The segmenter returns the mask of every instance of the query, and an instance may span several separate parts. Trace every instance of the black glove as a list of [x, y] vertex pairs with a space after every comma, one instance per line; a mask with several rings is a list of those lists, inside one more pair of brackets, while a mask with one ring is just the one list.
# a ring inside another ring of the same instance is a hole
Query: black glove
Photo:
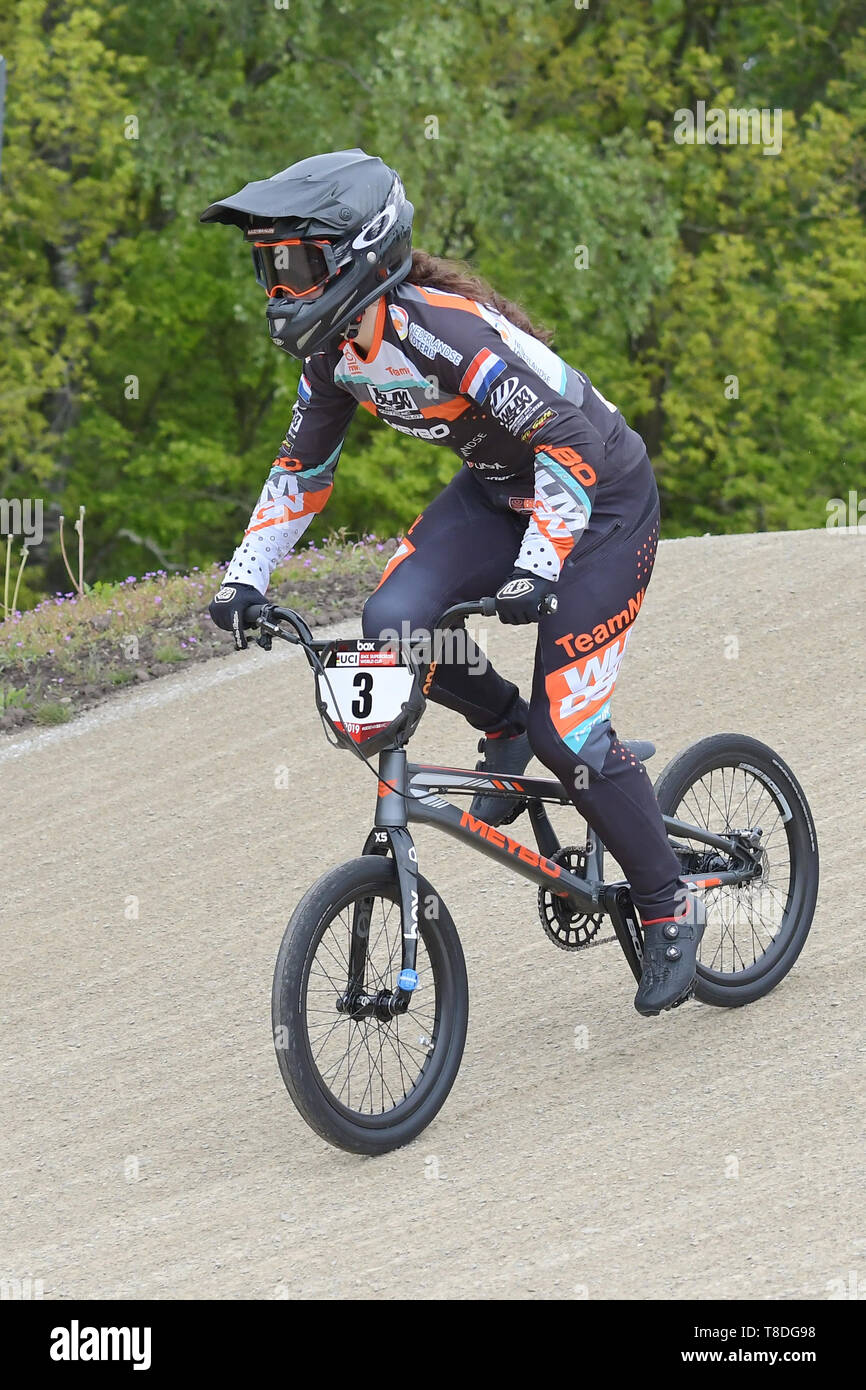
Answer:
[[[497, 613], [501, 622], [509, 624], [523, 624], [537, 622], [540, 616], [540, 606], [555, 587], [555, 582], [516, 568], [509, 579], [497, 592], [495, 596]], [[556, 598], [551, 596], [545, 611], [555, 612], [557, 602]]]
[[209, 614], [216, 625], [220, 628], [233, 633], [237, 650], [246, 649], [248, 645], [244, 632], [244, 627], [250, 627], [244, 621], [245, 611], [255, 605], [264, 605], [267, 601], [265, 596], [254, 587], [246, 584], [230, 583], [222, 586], [209, 605]]

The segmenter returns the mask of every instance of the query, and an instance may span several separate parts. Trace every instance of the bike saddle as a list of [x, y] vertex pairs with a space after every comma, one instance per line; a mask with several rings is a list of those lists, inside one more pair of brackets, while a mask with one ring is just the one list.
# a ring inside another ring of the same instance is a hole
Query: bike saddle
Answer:
[[633, 740], [620, 740], [623, 746], [642, 762], [649, 760], [655, 754], [656, 750], [655, 745], [649, 741]]

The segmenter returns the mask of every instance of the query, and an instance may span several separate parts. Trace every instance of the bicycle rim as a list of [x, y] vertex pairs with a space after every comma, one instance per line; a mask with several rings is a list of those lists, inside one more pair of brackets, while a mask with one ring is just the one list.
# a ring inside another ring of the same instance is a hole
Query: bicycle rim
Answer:
[[367, 997], [396, 989], [402, 961], [401, 913], [398, 900], [378, 892], [357, 891], [321, 924], [309, 950], [300, 1002], [300, 1013], [314, 1074], [330, 1105], [355, 1123], [375, 1127], [397, 1123], [405, 1111], [415, 1108], [434, 1081], [436, 1051], [441, 1022], [441, 1002], [437, 985], [437, 965], [420, 928], [416, 962], [418, 981], [407, 1013], [386, 1019], [338, 1012], [337, 1001], [347, 988], [354, 905], [362, 898], [373, 899], [362, 993]]
[[[677, 811], [678, 818], [724, 837], [736, 831], [761, 829], [760, 854], [762, 866], [760, 876], [742, 885], [724, 884], [704, 891], [707, 921], [699, 953], [698, 974], [709, 981], [729, 981], [733, 975], [744, 981], [765, 971], [784, 950], [794, 909], [796, 884], [795, 870], [796, 860], [790, 837], [791, 814], [780, 791], [750, 769], [738, 764], [712, 768], [695, 779], [682, 794]], [[678, 836], [675, 843], [687, 873], [712, 875], [713, 870], [735, 866], [696, 839]]]

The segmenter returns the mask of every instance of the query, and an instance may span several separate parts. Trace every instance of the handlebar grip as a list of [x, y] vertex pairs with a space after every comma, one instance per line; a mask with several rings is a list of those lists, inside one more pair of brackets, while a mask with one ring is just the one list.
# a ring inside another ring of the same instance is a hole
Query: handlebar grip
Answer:
[[254, 625], [258, 624], [260, 618], [263, 610], [263, 605], [254, 604], [244, 610], [243, 617], [244, 624]]
[[479, 606], [481, 615], [487, 617], [492, 617], [496, 615], [496, 600], [492, 597], [488, 597], [481, 600]]

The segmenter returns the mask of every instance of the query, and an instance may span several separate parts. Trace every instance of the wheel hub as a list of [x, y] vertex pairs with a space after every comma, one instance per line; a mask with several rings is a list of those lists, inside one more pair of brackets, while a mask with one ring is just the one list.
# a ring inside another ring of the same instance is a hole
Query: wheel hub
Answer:
[[382, 1022], [389, 1022], [397, 1015], [401, 1015], [407, 1012], [409, 1000], [400, 989], [395, 991], [383, 989], [371, 994], [360, 989], [346, 992], [336, 997], [335, 1006], [337, 1012], [348, 1015], [354, 1021], [360, 1021], [366, 1018], [374, 1017]]

